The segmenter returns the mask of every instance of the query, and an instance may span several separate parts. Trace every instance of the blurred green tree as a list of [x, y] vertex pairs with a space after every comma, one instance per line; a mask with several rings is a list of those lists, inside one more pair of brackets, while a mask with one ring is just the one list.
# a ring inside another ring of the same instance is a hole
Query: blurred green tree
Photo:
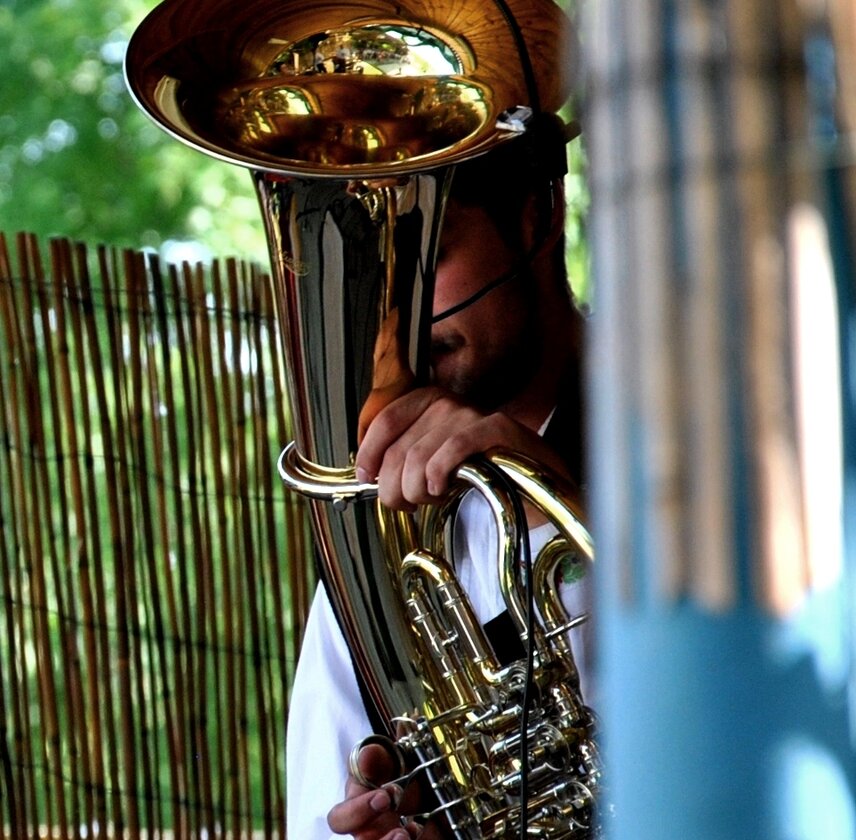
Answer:
[[43, 236], [59, 235], [87, 242], [159, 249], [169, 256], [238, 256], [258, 260], [267, 258], [258, 209], [248, 173], [241, 168], [210, 159], [169, 137], [138, 110], [126, 89], [122, 65], [128, 38], [156, 0], [0, 0], [0, 231], [28, 230]]

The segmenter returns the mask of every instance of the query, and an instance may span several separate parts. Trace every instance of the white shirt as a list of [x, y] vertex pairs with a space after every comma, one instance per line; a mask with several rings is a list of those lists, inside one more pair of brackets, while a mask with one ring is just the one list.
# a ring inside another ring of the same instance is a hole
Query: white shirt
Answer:
[[[347, 775], [347, 758], [354, 744], [372, 731], [361, 697], [348, 649], [323, 586], [319, 586], [311, 608], [292, 692], [287, 734], [287, 836], [296, 840], [328, 840], [332, 836], [325, 817], [332, 807], [343, 799]], [[473, 491], [463, 499], [453, 535], [456, 572], [480, 622], [485, 623], [506, 609], [497, 580], [495, 523], [485, 500]], [[574, 615], [587, 610], [590, 603], [590, 581], [580, 585], [562, 587], [562, 599], [569, 614]], [[574, 639], [574, 653], [581, 677], [583, 695], [587, 696], [588, 646], [584, 637], [581, 645]], [[533, 558], [556, 530], [549, 523], [530, 530], [530, 541]]]

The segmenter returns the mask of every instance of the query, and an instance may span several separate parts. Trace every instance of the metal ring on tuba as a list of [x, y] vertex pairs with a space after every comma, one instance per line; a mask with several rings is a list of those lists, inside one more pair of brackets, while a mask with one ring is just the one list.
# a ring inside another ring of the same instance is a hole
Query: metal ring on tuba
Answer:
[[[453, 164], [483, 153], [527, 127], [527, 106], [553, 113], [564, 103], [569, 60], [562, 50], [567, 19], [551, 0], [342, 0], [166, 0], [145, 19], [130, 42], [125, 65], [130, 89], [141, 107], [170, 133], [201, 151], [252, 169], [268, 235], [296, 440], [280, 458], [280, 473], [290, 486], [309, 497], [325, 583], [357, 666], [390, 738], [413, 772], [424, 772], [436, 795], [437, 809], [455, 838], [498, 838], [517, 833], [550, 838], [588, 838], [598, 833], [595, 809], [601, 770], [566, 631], [582, 618], [566, 615], [555, 593], [556, 567], [570, 551], [587, 563], [592, 557], [590, 540], [563, 489], [534, 464], [500, 452], [460, 468], [456, 492], [439, 508], [427, 508], [417, 517], [388, 510], [373, 499], [377, 488], [356, 482], [352, 465], [360, 431], [378, 404], [425, 380], [437, 241]], [[450, 519], [469, 488], [486, 496], [498, 525], [497, 575], [530, 659], [500, 666], [456, 579], [446, 548]], [[535, 560], [530, 590], [523, 579], [517, 550], [525, 538], [519, 493], [546, 511], [556, 522], [560, 536]], [[531, 588], [542, 621], [529, 621]], [[539, 695], [530, 710], [525, 697]]]

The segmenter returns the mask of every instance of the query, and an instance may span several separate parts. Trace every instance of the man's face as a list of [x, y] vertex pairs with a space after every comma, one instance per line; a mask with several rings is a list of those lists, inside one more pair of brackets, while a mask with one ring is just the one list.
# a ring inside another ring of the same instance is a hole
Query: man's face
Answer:
[[[484, 410], [496, 409], [518, 394], [528, 381], [540, 359], [533, 279], [524, 272], [522, 276], [505, 283], [462, 310], [434, 324], [432, 328], [432, 374], [434, 382], [469, 400]], [[465, 300], [511, 268], [518, 255], [503, 240], [483, 208], [450, 203], [444, 219], [436, 278], [434, 305], [435, 316]]]

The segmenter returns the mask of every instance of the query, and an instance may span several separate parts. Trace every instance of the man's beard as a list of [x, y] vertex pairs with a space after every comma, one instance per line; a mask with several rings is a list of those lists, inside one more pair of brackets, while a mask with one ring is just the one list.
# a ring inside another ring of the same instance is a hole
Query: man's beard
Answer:
[[[509, 403], [522, 392], [532, 379], [542, 361], [542, 344], [534, 317], [527, 317], [517, 332], [508, 342], [502, 352], [463, 368], [457, 367], [436, 384], [449, 390], [483, 412], [492, 412]], [[462, 340], [454, 333], [435, 342], [433, 348], [435, 353], [453, 352], [462, 345]]]

